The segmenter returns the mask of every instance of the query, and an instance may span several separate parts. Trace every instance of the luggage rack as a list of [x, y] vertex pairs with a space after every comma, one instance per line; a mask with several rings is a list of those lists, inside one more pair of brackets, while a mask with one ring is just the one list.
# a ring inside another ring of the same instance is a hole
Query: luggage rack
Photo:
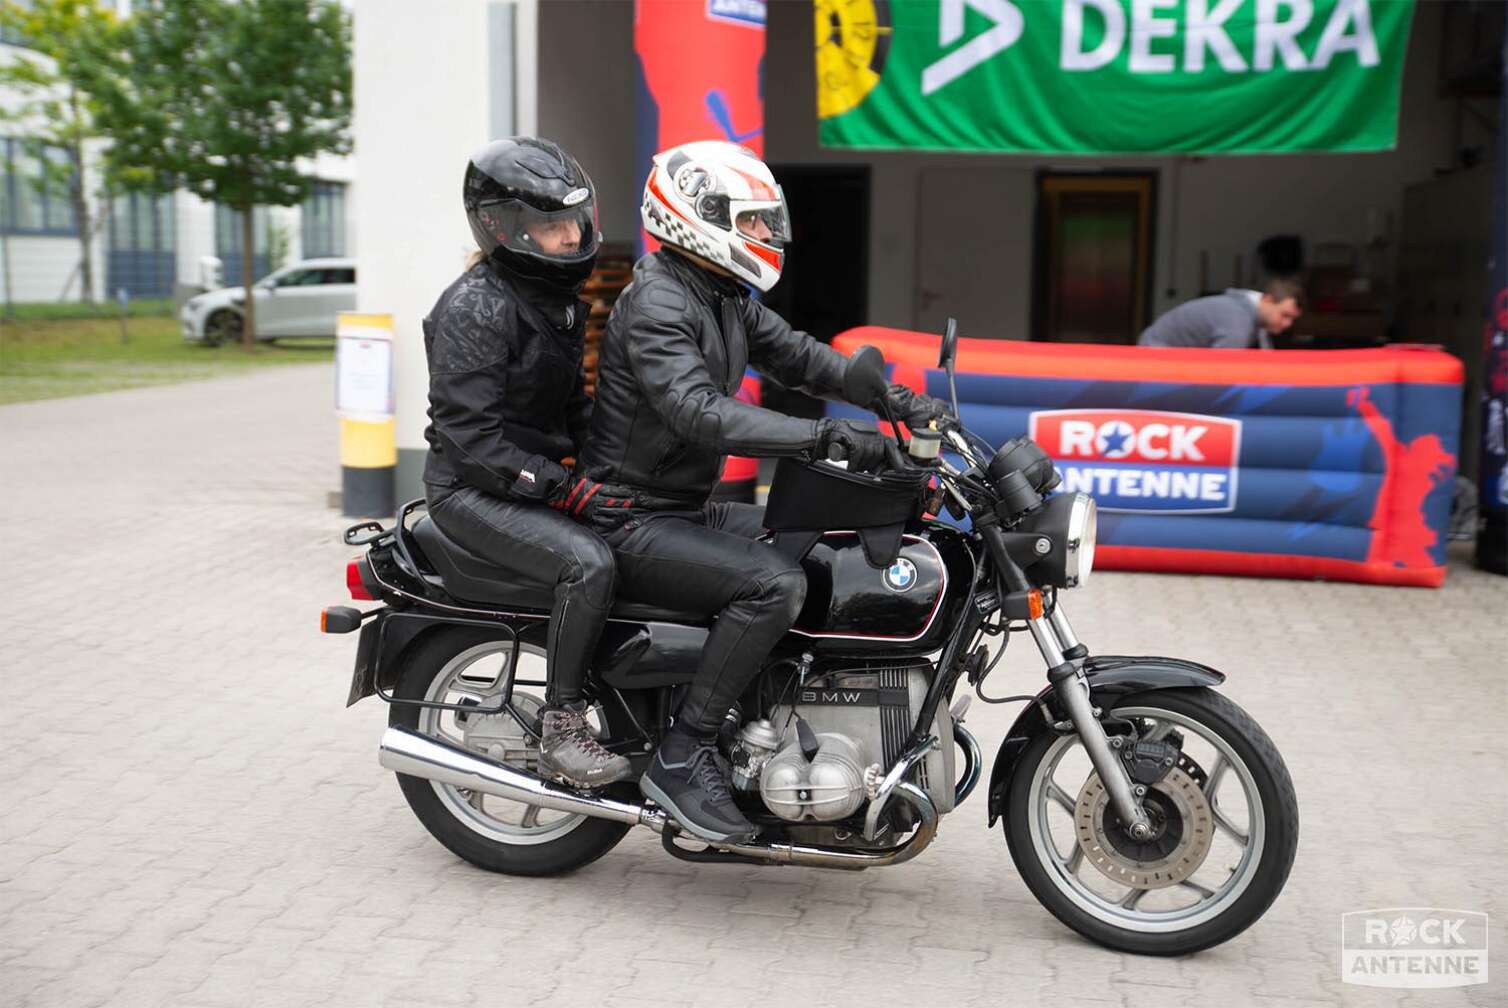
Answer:
[[423, 497], [405, 503], [396, 515], [394, 525], [389, 528], [374, 520], [367, 520], [348, 527], [342, 535], [346, 545], [380, 547], [390, 544], [393, 548], [393, 561], [401, 572], [427, 586], [443, 590], [442, 582], [433, 572], [422, 550], [414, 540], [408, 521], [411, 515], [420, 510], [427, 511], [427, 503]]

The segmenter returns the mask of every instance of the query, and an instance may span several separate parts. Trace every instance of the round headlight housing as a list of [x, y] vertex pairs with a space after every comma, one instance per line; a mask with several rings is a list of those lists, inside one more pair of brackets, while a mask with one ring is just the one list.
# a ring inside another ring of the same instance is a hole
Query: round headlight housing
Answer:
[[1066, 537], [1065, 560], [1065, 586], [1070, 588], [1080, 586], [1086, 582], [1092, 570], [1097, 537], [1097, 506], [1092, 498], [1082, 493], [1074, 493], [1070, 509]]
[[1092, 569], [1097, 535], [1097, 509], [1093, 499], [1082, 493], [1060, 493], [1047, 498], [1040, 508], [1021, 520], [1015, 531], [1038, 537], [1028, 544], [1031, 551], [1016, 559], [1030, 572], [1037, 583], [1045, 587], [1073, 588], [1083, 584]]

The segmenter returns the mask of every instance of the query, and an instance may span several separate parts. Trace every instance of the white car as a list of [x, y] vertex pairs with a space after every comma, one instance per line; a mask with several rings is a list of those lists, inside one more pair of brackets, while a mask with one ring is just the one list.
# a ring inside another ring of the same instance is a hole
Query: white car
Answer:
[[[299, 261], [271, 273], [254, 285], [257, 340], [266, 341], [295, 336], [336, 336], [337, 313], [356, 309], [355, 260], [347, 258], [321, 258]], [[212, 345], [241, 340], [243, 330], [244, 286], [226, 287], [192, 297], [183, 306], [179, 314], [185, 341]]]

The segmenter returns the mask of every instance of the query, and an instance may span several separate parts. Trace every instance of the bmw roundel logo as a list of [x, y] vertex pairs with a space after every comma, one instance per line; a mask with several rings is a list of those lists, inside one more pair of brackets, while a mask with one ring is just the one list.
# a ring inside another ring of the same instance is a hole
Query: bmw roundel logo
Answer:
[[898, 593], [903, 593], [911, 589], [917, 581], [917, 570], [915, 564], [902, 556], [885, 570], [882, 579], [887, 588]]

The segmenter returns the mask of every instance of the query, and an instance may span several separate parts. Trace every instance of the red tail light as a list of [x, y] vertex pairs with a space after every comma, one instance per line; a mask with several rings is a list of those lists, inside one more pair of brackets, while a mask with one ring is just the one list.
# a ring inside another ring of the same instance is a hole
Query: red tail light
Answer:
[[361, 573], [361, 562], [360, 558], [349, 561], [346, 571], [346, 580], [351, 597], [356, 600], [376, 601], [375, 597], [368, 589]]

